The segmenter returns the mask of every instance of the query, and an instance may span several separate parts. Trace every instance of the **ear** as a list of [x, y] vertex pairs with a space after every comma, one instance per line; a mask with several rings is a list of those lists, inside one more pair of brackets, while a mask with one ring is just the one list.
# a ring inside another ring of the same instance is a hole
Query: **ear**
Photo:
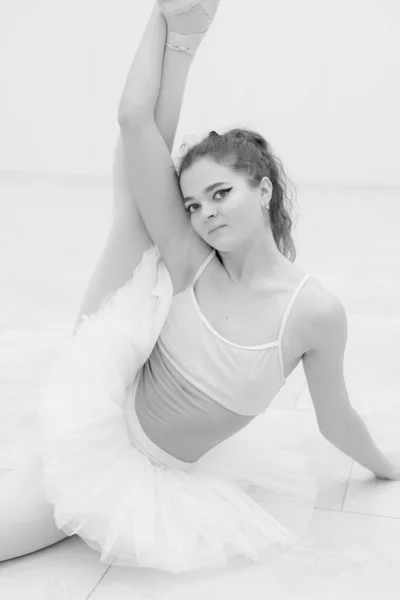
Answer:
[[265, 177], [261, 180], [260, 184], [260, 188], [262, 199], [263, 201], [267, 201], [269, 202], [272, 196], [273, 188], [272, 184], [269, 178]]

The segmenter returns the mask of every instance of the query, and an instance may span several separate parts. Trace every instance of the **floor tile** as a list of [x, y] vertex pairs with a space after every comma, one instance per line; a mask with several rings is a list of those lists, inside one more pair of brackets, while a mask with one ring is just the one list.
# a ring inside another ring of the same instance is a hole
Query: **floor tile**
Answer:
[[[373, 473], [362, 465], [355, 462], [351, 473], [343, 507], [343, 511], [397, 518], [400, 519], [400, 481], [377, 480]], [[400, 419], [388, 419], [369, 417], [364, 420], [375, 443], [383, 454], [388, 455], [392, 452], [398, 453], [396, 465], [400, 466]], [[399, 568], [400, 566], [400, 554], [399, 556]]]
[[341, 510], [352, 465], [352, 460], [326, 440], [319, 431], [314, 414], [290, 410], [276, 410], [266, 412], [253, 423], [254, 433], [259, 436], [261, 431], [266, 435], [270, 434], [280, 447], [288, 450], [308, 463], [318, 483], [319, 491], [315, 506], [319, 508], [324, 508], [334, 510]]
[[21, 600], [25, 598], [31, 600], [86, 600], [92, 591], [106, 572], [110, 566], [99, 563], [99, 554], [90, 548], [75, 535], [54, 545], [37, 552], [15, 559], [0, 563], [0, 596], [6, 600]]
[[160, 600], [216, 600], [221, 598], [261, 600], [267, 597], [279, 600], [350, 600], [361, 598], [365, 600], [375, 600], [379, 598], [396, 599], [399, 587], [400, 567], [398, 553], [400, 538], [400, 520], [396, 520], [330, 511], [316, 510], [306, 535], [295, 548], [267, 565], [246, 565], [240, 560], [228, 571], [220, 569], [201, 573], [175, 575], [149, 569], [130, 569], [122, 567], [112, 567], [96, 588], [90, 600], [101, 600], [141, 598]]

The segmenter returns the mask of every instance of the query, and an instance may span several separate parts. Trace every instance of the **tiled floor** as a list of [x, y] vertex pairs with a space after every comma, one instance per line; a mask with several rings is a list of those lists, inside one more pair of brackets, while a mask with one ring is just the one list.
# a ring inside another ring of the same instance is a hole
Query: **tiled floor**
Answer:
[[[145, 599], [164, 600], [229, 598], [297, 600], [397, 599], [400, 595], [400, 483], [376, 480], [371, 472], [355, 463], [320, 436], [302, 367], [297, 368], [274, 401], [268, 416], [270, 425], [282, 428], [283, 442], [313, 462], [321, 485], [311, 525], [303, 541], [291, 552], [263, 566], [191, 575], [178, 576], [147, 569], [110, 568], [100, 563], [97, 554], [74, 536], [44, 550], [0, 564], [0, 597], [9, 600], [78, 600]], [[102, 180], [4, 176], [0, 176], [0, 404], [0, 483], [16, 468], [41, 378], [57, 357], [56, 349], [72, 328], [84, 290], [106, 235], [111, 203], [110, 183]], [[377, 445], [385, 452], [400, 451], [400, 386], [397, 377], [400, 341], [400, 190], [370, 190], [298, 186], [300, 216], [296, 234], [299, 264], [339, 297], [347, 310], [349, 331], [345, 361], [345, 375], [352, 404], [363, 417]]]

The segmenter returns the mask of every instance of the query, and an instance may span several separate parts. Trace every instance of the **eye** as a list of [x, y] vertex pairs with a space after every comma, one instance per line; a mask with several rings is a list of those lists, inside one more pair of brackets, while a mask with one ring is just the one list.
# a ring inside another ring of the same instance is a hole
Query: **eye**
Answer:
[[[217, 194], [223, 194], [222, 198], [223, 196], [224, 198], [226, 194], [230, 192], [233, 188], [231, 187], [232, 188], [227, 188], [218, 190], [214, 193], [213, 198], [214, 199]], [[192, 204], [186, 207], [186, 211], [192, 214], [196, 211], [194, 211], [190, 210], [195, 206], [199, 206], [199, 204], [195, 203]]]
[[224, 196], [233, 189], [231, 188], [224, 188], [226, 189], [221, 189], [216, 192], [215, 191], [214, 197], [214, 199], [217, 194], [223, 193], [223, 197]]

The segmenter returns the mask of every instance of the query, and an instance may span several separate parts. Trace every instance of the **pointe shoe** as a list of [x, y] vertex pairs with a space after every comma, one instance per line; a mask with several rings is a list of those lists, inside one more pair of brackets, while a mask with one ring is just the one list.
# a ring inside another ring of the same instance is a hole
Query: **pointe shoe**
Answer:
[[157, 0], [160, 10], [168, 17], [176, 16], [178, 14], [190, 12], [195, 9], [206, 15], [211, 21], [216, 12], [220, 0]]
[[166, 19], [168, 27], [166, 46], [173, 50], [184, 52], [194, 55], [205, 34], [210, 27], [219, 6], [220, 0], [157, 0], [158, 7]]

